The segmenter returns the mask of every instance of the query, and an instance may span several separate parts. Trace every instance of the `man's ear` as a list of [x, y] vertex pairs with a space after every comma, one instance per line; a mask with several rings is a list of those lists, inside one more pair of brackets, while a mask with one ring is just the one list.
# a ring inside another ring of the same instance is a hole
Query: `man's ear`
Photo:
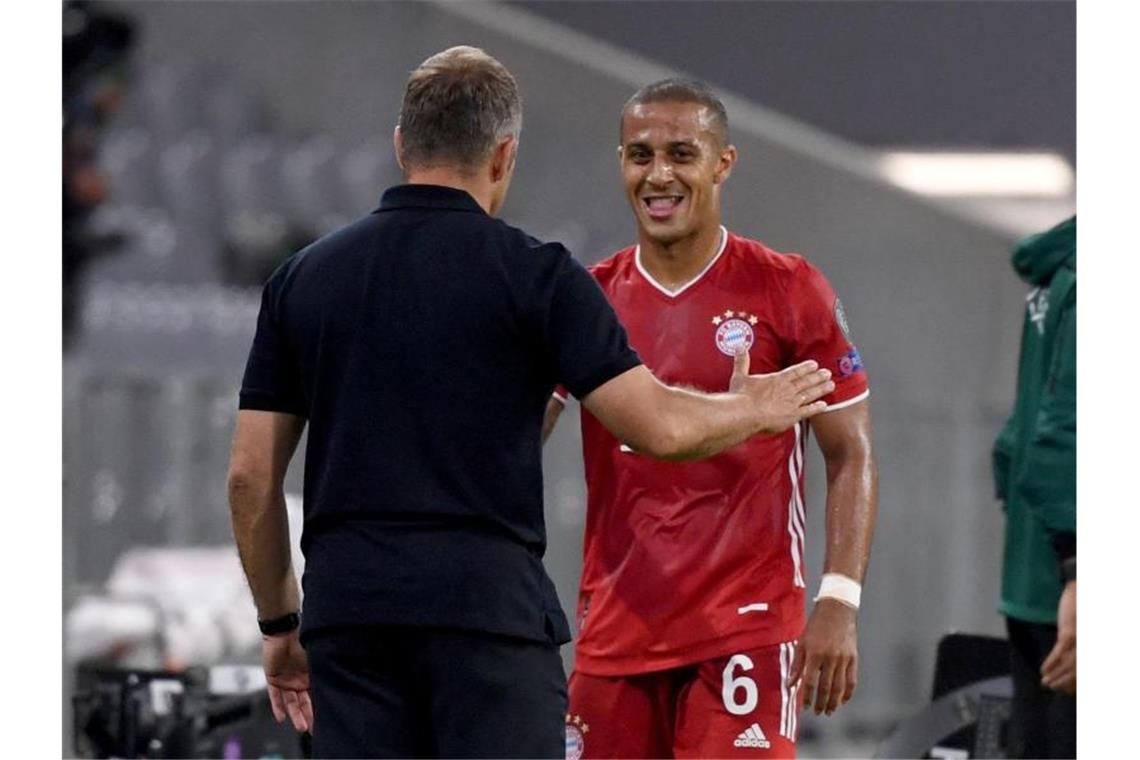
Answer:
[[493, 182], [499, 182], [510, 174], [513, 169], [517, 153], [518, 142], [515, 136], [507, 136], [497, 144], [493, 152], [490, 165], [491, 169], [491, 178]]
[[734, 145], [728, 145], [722, 150], [718, 159], [718, 164], [714, 176], [714, 183], [719, 184], [728, 179], [737, 160], [738, 155], [737, 150]]
[[393, 137], [393, 144], [397, 163], [402, 172], [405, 170], [402, 158], [402, 134], [399, 125], [394, 128]]

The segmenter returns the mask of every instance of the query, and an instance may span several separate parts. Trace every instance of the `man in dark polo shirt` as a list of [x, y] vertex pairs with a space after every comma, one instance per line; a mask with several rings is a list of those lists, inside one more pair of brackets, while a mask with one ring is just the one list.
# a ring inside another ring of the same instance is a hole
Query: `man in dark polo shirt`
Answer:
[[[228, 482], [235, 536], [263, 630], [263, 661], [275, 716], [313, 734], [314, 754], [325, 757], [420, 756], [563, 757], [566, 691], [558, 647], [570, 639], [567, 623], [541, 560], [545, 549], [540, 434], [545, 406], [557, 381], [629, 447], [652, 456], [680, 459], [711, 455], [758, 433], [775, 433], [825, 408], [817, 399], [833, 389], [828, 374], [809, 362], [772, 375], [748, 376], [747, 353], [737, 357], [729, 393], [706, 394], [663, 386], [640, 362], [599, 287], [561, 244], [540, 242], [494, 218], [504, 201], [514, 167], [522, 108], [514, 79], [502, 65], [476, 48], [458, 47], [436, 54], [411, 73], [394, 142], [407, 183], [387, 190], [377, 211], [295, 254], [267, 282], [243, 385]], [[306, 421], [309, 429], [304, 478], [304, 624], [290, 558], [282, 482]]]

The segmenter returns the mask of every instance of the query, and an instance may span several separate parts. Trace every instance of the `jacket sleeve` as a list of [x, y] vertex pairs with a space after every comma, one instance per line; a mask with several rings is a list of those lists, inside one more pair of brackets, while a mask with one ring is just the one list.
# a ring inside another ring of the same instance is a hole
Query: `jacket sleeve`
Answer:
[[1024, 502], [1051, 534], [1076, 534], [1076, 380], [1077, 369], [1076, 344], [1076, 306], [1075, 295], [1065, 306], [1059, 320], [1050, 370], [1026, 455], [1024, 474], [1018, 485]]
[[995, 441], [992, 453], [992, 466], [996, 498], [1004, 502], [1007, 497], [1014, 442], [1015, 417], [1011, 415], [1007, 420]]

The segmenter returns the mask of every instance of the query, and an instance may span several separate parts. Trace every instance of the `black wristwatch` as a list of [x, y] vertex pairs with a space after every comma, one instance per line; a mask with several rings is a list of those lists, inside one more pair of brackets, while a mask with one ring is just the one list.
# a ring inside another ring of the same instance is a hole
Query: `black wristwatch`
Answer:
[[1075, 555], [1064, 560], [1061, 564], [1061, 573], [1063, 582], [1066, 583], [1076, 581], [1076, 569], [1077, 561]]
[[263, 636], [272, 636], [287, 633], [297, 629], [300, 625], [300, 614], [297, 612], [292, 612], [277, 618], [266, 620], [258, 620], [258, 625]]

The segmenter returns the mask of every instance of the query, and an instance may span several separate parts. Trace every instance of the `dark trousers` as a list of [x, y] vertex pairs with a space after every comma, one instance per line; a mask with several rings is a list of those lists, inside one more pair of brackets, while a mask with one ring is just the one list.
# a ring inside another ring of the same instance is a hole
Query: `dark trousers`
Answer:
[[314, 716], [313, 755], [320, 758], [406, 757], [503, 758], [565, 758], [566, 679], [557, 645], [454, 629], [394, 628], [341, 629], [315, 632], [306, 638]]
[[1076, 758], [1076, 699], [1041, 685], [1041, 665], [1056, 642], [1057, 630], [1055, 625], [1033, 623], [1007, 618], [1007, 627], [1011, 649], [1011, 663], [1014, 692], [1011, 713], [1009, 750], [1012, 758]]

